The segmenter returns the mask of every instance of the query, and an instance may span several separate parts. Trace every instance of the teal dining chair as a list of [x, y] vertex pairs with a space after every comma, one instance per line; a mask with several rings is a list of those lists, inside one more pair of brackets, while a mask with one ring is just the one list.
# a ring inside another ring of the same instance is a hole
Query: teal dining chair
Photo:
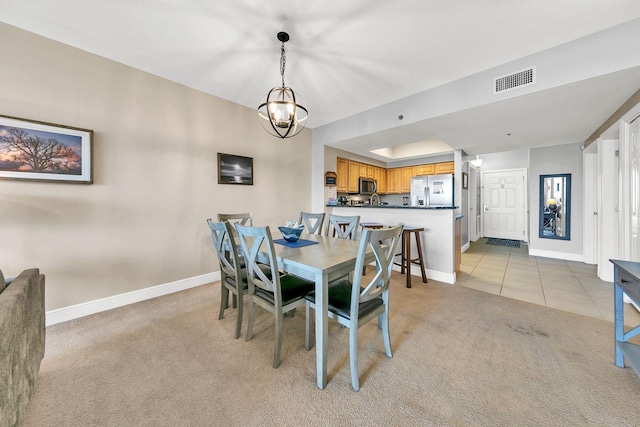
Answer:
[[[255, 318], [255, 306], [258, 305], [275, 316], [275, 345], [273, 367], [276, 368], [280, 365], [283, 329], [283, 314], [292, 311], [298, 307], [305, 304], [304, 296], [315, 289], [315, 283], [293, 275], [281, 274], [278, 269], [275, 248], [269, 227], [251, 227], [235, 224], [240, 245], [247, 267], [248, 290], [247, 294], [249, 317], [246, 337], [246, 341], [251, 341]], [[265, 274], [262, 265], [267, 265], [273, 273], [269, 276]]]
[[352, 216], [344, 216], [329, 214], [327, 217], [327, 224], [324, 235], [329, 236], [333, 235], [339, 238], [357, 240], [358, 225], [360, 220], [360, 215]]
[[[374, 318], [378, 317], [378, 326], [382, 331], [386, 355], [391, 359], [392, 355], [389, 327], [389, 289], [394, 256], [400, 241], [404, 224], [384, 229], [364, 229], [357, 256], [353, 280], [346, 278], [331, 285], [328, 289], [328, 316], [350, 330], [349, 341], [350, 367], [353, 390], [358, 391], [360, 387], [358, 365], [358, 331], [360, 327]], [[307, 350], [311, 350], [313, 339], [313, 321], [314, 317], [310, 309], [316, 309], [315, 291], [306, 295], [306, 321], [305, 346]], [[363, 273], [368, 248], [374, 253], [376, 273], [372, 278], [366, 278]]]
[[323, 230], [323, 226], [325, 215], [325, 213], [315, 213], [301, 212], [300, 217], [298, 223], [305, 225], [306, 229], [309, 234], [316, 234], [321, 235]]

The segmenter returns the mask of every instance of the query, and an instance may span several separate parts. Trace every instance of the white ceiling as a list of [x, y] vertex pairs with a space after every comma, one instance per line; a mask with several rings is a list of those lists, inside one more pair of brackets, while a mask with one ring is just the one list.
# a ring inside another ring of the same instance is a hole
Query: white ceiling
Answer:
[[[0, 0], [0, 21], [255, 109], [269, 88], [280, 85], [278, 31], [287, 31], [292, 39], [285, 45], [287, 54], [285, 81], [302, 96], [309, 111], [309, 128], [336, 127], [335, 122], [405, 98], [557, 46], [640, 17], [637, 0], [548, 0], [526, 1], [502, 0], [351, 0], [211, 1], [195, 0]], [[563, 86], [425, 120], [413, 120], [414, 124], [327, 142], [340, 148], [375, 157], [368, 150], [434, 139], [473, 154], [549, 144], [549, 139], [563, 143], [584, 140], [640, 86], [640, 72], [629, 72]]]

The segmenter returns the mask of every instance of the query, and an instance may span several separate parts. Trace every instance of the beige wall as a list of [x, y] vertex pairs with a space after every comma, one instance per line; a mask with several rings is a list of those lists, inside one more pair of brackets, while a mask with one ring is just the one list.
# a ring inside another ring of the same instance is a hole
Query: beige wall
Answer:
[[[0, 266], [10, 277], [29, 267], [38, 267], [46, 276], [46, 309], [50, 310], [208, 273], [219, 269], [205, 220], [219, 212], [252, 211], [257, 224], [271, 225], [276, 235], [275, 226], [293, 218], [311, 206], [310, 190], [311, 138], [309, 129], [292, 139], [280, 140], [270, 136], [260, 127], [255, 110], [225, 101], [114, 62], [0, 23], [0, 114], [94, 130], [94, 185], [62, 184], [1, 180], [0, 185]], [[217, 152], [254, 157], [254, 186], [217, 185]], [[264, 95], [256, 92], [256, 103]]]

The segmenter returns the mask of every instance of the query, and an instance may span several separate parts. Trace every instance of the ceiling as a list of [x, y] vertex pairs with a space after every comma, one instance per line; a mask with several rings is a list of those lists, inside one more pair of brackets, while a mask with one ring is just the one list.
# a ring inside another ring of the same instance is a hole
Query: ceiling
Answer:
[[[286, 45], [285, 83], [301, 95], [309, 111], [308, 127], [317, 130], [334, 130], [355, 117], [366, 121], [371, 111], [512, 61], [550, 49], [640, 17], [636, 0], [539, 0], [530, 2], [507, 0], [406, 0], [395, 2], [380, 0], [283, 0], [275, 2], [252, 0], [228, 1], [178, 0], [0, 0], [0, 21], [255, 109], [269, 89], [280, 84], [279, 43], [275, 35], [280, 31], [289, 32], [290, 40]], [[413, 118], [410, 124], [336, 137], [323, 143], [384, 160], [369, 151], [411, 143], [431, 155], [422, 143], [432, 141], [441, 146], [460, 149], [471, 155], [522, 148], [583, 141], [640, 87], [640, 72], [636, 69], [612, 73], [487, 104], [423, 118]]]

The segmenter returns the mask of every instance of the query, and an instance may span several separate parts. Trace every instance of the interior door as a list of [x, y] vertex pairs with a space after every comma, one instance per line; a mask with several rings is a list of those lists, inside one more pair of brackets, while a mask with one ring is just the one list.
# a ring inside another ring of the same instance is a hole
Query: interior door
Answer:
[[496, 171], [485, 172], [482, 174], [483, 200], [483, 236], [488, 237], [518, 240], [525, 240], [525, 218], [526, 214], [525, 203], [526, 175], [523, 169]]
[[631, 191], [630, 211], [631, 217], [631, 259], [634, 261], [640, 261], [640, 239], [638, 235], [639, 231], [639, 215], [638, 211], [640, 208], [639, 194], [640, 190], [640, 151], [638, 146], [640, 130], [640, 118], [636, 118], [630, 125], [629, 130], [630, 159], [631, 167], [631, 183], [630, 181]]

